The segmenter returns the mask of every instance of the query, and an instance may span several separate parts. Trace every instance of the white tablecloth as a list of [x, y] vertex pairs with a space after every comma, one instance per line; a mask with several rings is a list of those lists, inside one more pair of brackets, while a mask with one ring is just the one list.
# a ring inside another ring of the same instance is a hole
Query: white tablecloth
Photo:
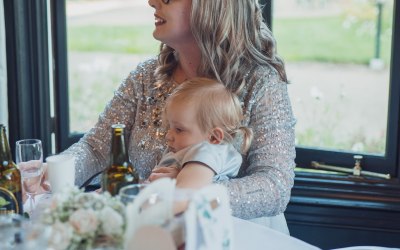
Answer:
[[316, 250], [320, 248], [318, 248], [298, 239], [263, 226], [244, 220], [237, 218], [233, 217], [234, 242], [233, 244], [235, 250], [241, 250], [245, 249], [254, 250], [276, 249], [283, 250]]
[[357, 246], [353, 247], [349, 247], [333, 249], [334, 250], [399, 250], [400, 248], [390, 248], [375, 246]]
[[[275, 249], [282, 250], [318, 250], [319, 248], [298, 239], [282, 233], [271, 229], [248, 221], [233, 217], [234, 243], [234, 250], [244, 250], [242, 249], [255, 250]], [[348, 247], [333, 249], [331, 250], [400, 250], [400, 248], [390, 248], [375, 246], [351, 246], [353, 247]]]

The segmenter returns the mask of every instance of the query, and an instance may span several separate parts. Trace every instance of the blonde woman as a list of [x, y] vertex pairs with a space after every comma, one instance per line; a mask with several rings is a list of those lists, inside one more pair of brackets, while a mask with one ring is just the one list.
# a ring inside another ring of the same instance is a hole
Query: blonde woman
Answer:
[[97, 123], [80, 141], [65, 151], [76, 156], [76, 184], [81, 185], [96, 173], [105, 169], [110, 159], [111, 124], [119, 122], [125, 124], [128, 135], [129, 153], [131, 160], [143, 179], [148, 178], [162, 155], [166, 147], [165, 135], [167, 131], [162, 127], [161, 120], [166, 98], [184, 80], [195, 77], [204, 77], [211, 78], [223, 83], [228, 89], [238, 95], [244, 114], [243, 125], [252, 128], [255, 137], [248, 152], [244, 157], [238, 176], [232, 179], [217, 181], [228, 188], [233, 215], [245, 219], [249, 219], [288, 233], [283, 214], [289, 201], [294, 179], [295, 140], [294, 127], [295, 123], [287, 90], [287, 80], [284, 65], [277, 55], [275, 41], [270, 31], [262, 19], [262, 14], [258, 0], [148, 0], [149, 5], [154, 9], [155, 25], [153, 36], [162, 43], [159, 56], [141, 63], [122, 83], [112, 99], [101, 114]]

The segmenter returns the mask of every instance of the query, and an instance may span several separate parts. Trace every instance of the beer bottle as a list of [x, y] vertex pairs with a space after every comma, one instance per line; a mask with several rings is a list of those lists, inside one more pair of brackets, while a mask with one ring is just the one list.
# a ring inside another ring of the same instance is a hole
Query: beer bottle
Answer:
[[125, 125], [121, 124], [112, 124], [111, 159], [110, 165], [104, 172], [102, 178], [102, 191], [108, 191], [112, 196], [117, 195], [120, 189], [124, 186], [131, 184], [135, 184], [139, 182], [139, 177], [136, 170], [133, 166], [129, 159], [127, 151], [127, 147], [125, 139]]
[[21, 174], [15, 163], [13, 162], [8, 140], [7, 137], [5, 127], [3, 124], [0, 124], [0, 214], [9, 214], [14, 213], [23, 214], [22, 193]]

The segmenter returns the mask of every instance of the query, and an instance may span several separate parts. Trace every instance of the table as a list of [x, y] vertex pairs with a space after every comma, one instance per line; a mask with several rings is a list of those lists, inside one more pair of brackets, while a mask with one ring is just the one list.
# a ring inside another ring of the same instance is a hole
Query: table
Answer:
[[298, 239], [282, 233], [261, 225], [241, 219], [233, 217], [234, 244], [234, 249], [237, 250], [249, 249], [254, 250], [276, 249], [283, 250], [316, 250], [320, 248], [318, 248]]
[[[283, 233], [255, 223], [234, 217], [232, 217], [233, 227], [233, 246], [232, 250], [241, 250], [245, 249], [254, 250], [276, 249], [283, 250], [318, 250], [320, 249], [307, 243]], [[172, 232], [172, 239], [169, 233], [159, 227], [150, 225], [145, 226], [138, 230], [133, 239], [131, 240], [136, 243], [130, 245], [129, 250], [147, 250], [151, 249], [166, 250], [175, 250], [175, 243], [182, 242], [184, 234], [182, 231], [183, 218], [181, 216], [176, 224], [176, 230]], [[157, 240], [153, 240], [156, 236]], [[183, 247], [178, 249], [185, 249]]]
[[[234, 250], [240, 250], [244, 249], [259, 250], [271, 249], [288, 250], [315, 250], [319, 248], [298, 239], [282, 233], [260, 225], [234, 217], [233, 219], [234, 237]], [[334, 250], [400, 250], [400, 248], [391, 248], [375, 246], [352, 246], [343, 248], [331, 249]]]
[[[233, 224], [233, 250], [240, 250], [244, 249], [257, 250], [271, 249], [288, 250], [318, 250], [319, 248], [294, 237], [288, 235], [272, 229], [249, 221], [234, 217], [231, 217]], [[374, 246], [356, 246], [352, 247], [347, 247], [334, 250], [381, 250], [398, 249], [396, 248], [386, 248]], [[160, 240], [154, 241], [154, 234], [145, 234], [146, 237], [140, 237], [143, 239], [151, 235], [151, 240], [145, 240], [145, 244], [152, 243], [157, 243], [165, 248], [145, 248], [146, 249], [175, 249], [175, 247], [167, 248], [166, 244], [163, 245]], [[38, 200], [43, 201], [49, 199], [49, 196], [40, 197], [39, 195]], [[184, 222], [181, 219], [181, 224]]]

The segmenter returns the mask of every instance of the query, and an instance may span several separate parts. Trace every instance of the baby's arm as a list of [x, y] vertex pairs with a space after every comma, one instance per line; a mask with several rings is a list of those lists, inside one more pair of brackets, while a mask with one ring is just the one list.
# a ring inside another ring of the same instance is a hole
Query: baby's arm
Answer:
[[178, 174], [176, 178], [176, 185], [178, 188], [191, 189], [197, 189], [205, 186], [212, 183], [212, 179], [216, 173], [212, 169], [205, 165], [201, 163], [197, 162], [188, 162], [182, 169]]
[[[211, 184], [215, 173], [212, 169], [203, 164], [196, 162], [188, 162], [182, 169], [178, 174], [176, 178], [176, 184], [177, 188], [188, 189], [198, 189], [207, 185]], [[177, 214], [186, 210], [189, 201], [176, 201], [174, 204], [174, 213]]]

